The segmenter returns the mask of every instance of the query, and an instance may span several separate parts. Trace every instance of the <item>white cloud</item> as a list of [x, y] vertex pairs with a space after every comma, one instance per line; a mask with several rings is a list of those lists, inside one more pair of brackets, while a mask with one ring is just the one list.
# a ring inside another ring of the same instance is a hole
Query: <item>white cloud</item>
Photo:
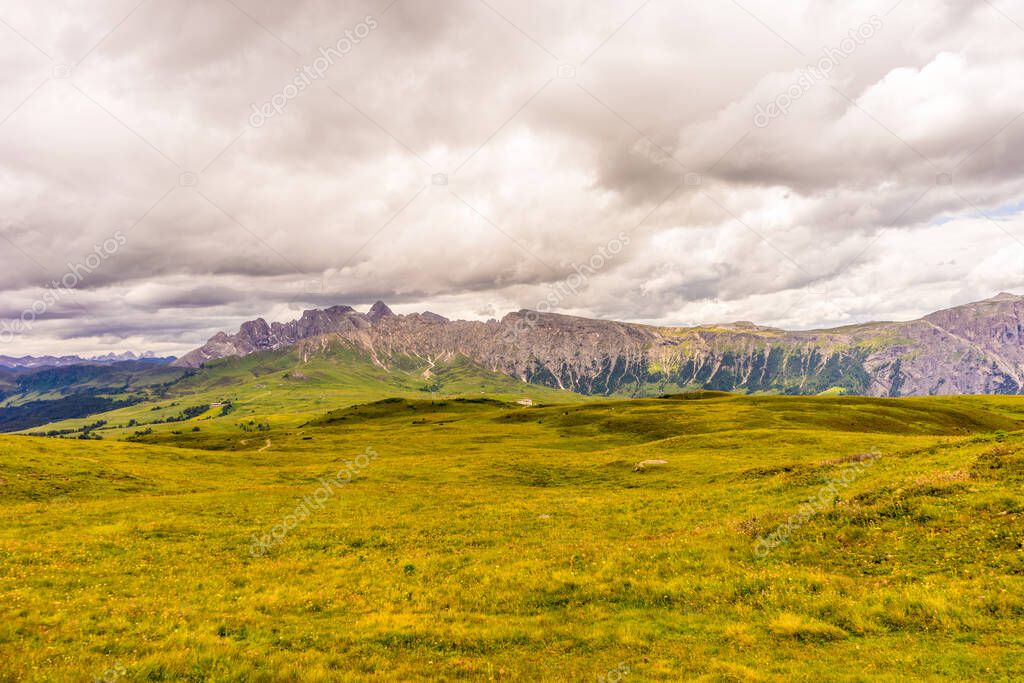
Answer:
[[[558, 4], [465, 0], [430, 4], [359, 1], [340, 9], [322, 0], [156, 3], [50, 3], [46, 11], [27, 11], [25, 3], [0, 2], [2, 25], [0, 108], [0, 283], [6, 316], [32, 306], [45, 285], [118, 229], [129, 235], [127, 245], [80, 284], [83, 289], [2, 349], [3, 353], [100, 352], [131, 347], [181, 352], [251, 316], [291, 317], [295, 300], [363, 305], [383, 297], [400, 312], [427, 308], [452, 317], [484, 318], [539, 303], [550, 287], [622, 230], [634, 236], [626, 250], [560, 306], [564, 312], [668, 324], [747, 319], [766, 324], [804, 327], [917, 314], [1023, 286], [1017, 240], [976, 213], [1020, 204], [1024, 188], [1018, 157], [1024, 138], [1024, 45], [1019, 28], [984, 2], [769, 3], [765, 0], [683, 7], [670, 3], [571, 2]], [[248, 126], [248, 114], [369, 14], [381, 25], [258, 130]], [[766, 128], [754, 126], [755, 108], [782, 93], [806, 67], [875, 15], [883, 26]], [[1015, 208], [997, 222], [1018, 239], [1024, 239]], [[685, 182], [687, 171], [704, 174], [699, 188]], [[939, 173], [951, 173], [953, 185], [935, 184]], [[558, 77], [566, 63], [576, 68], [573, 78]], [[431, 184], [434, 174], [447, 174], [448, 185]]]

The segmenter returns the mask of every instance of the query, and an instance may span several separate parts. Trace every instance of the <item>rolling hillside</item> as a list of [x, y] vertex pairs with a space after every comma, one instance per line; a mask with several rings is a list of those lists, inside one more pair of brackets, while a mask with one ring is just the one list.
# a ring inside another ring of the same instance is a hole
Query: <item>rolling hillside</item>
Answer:
[[[462, 357], [430, 363], [415, 357], [396, 358], [392, 368], [380, 367], [365, 351], [342, 340], [317, 339], [317, 353], [311, 355], [304, 346], [216, 360], [197, 372], [176, 371], [183, 376], [146, 401], [23, 430], [32, 434], [66, 432], [63, 436], [80, 437], [84, 428], [91, 437], [117, 439], [183, 431], [199, 427], [203, 432], [238, 434], [240, 430], [262, 426], [295, 426], [334, 408], [390, 397], [489, 397], [511, 401], [526, 399], [535, 402], [577, 402], [589, 399], [573, 393], [525, 383], [485, 369]], [[194, 411], [216, 404], [216, 410]], [[92, 428], [100, 419], [105, 424]]]
[[[0, 437], [0, 680], [91, 680], [112, 671], [122, 680], [408, 680], [427, 670], [437, 680], [633, 680], [781, 681], [1018, 680], [1024, 675], [1024, 405], [1012, 396], [909, 399], [748, 397], [704, 392], [659, 399], [528, 406], [487, 398], [439, 399], [420, 392], [420, 398], [394, 398], [271, 423], [264, 431], [155, 431], [134, 443]], [[239, 380], [253, 374], [254, 358], [227, 361]], [[267, 391], [283, 391], [283, 370], [266, 368]]]

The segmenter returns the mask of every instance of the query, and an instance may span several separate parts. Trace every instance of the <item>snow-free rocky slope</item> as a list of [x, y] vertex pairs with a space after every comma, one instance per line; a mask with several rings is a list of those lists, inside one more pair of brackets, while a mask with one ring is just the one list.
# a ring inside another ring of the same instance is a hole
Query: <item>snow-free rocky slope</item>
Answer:
[[305, 358], [343, 346], [362, 350], [377, 364], [388, 368], [396, 359], [419, 358], [425, 366], [461, 355], [489, 369], [531, 382], [588, 394], [623, 394], [646, 395], [691, 389], [810, 394], [831, 390], [876, 396], [991, 393], [1024, 393], [1024, 297], [1004, 293], [990, 299], [936, 312], [915, 321], [872, 323], [833, 329], [793, 332], [741, 323], [698, 327], [668, 328], [523, 311], [507, 314], [501, 321], [453, 321], [429, 312], [397, 316], [380, 301], [364, 314], [346, 305], [304, 312], [299, 319], [286, 323], [267, 323], [263, 318], [244, 323], [236, 334], [218, 333], [204, 345], [176, 361], [177, 366], [198, 367], [214, 359], [293, 347]]

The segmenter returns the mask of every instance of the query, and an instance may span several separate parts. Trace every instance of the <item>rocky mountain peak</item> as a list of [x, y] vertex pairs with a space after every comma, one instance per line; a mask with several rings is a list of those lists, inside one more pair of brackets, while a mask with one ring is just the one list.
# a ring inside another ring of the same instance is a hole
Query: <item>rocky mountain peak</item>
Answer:
[[240, 327], [239, 334], [251, 340], [257, 340], [268, 335], [270, 331], [270, 326], [262, 317], [257, 319], [243, 323]]
[[426, 311], [421, 314], [422, 319], [426, 321], [431, 323], [438, 324], [450, 322], [448, 318], [435, 313], [428, 311]]
[[917, 320], [853, 325], [832, 329], [792, 331], [763, 327], [746, 321], [697, 327], [657, 327], [522, 310], [488, 322], [450, 320], [430, 312], [396, 315], [382, 302], [376, 302], [365, 315], [347, 306], [305, 311], [299, 320], [269, 325], [261, 318], [244, 324], [236, 335], [219, 334], [175, 363], [181, 367], [198, 367], [213, 359], [291, 347], [303, 341], [327, 335], [367, 352], [378, 365], [462, 356], [488, 369], [527, 381], [584, 393], [665, 393], [693, 389], [800, 394], [834, 391], [882, 396], [982, 393], [1024, 393], [1024, 298], [1005, 292], [990, 299], [935, 312]]
[[367, 315], [371, 322], [375, 323], [386, 317], [392, 317], [395, 315], [391, 309], [382, 301], [379, 300], [374, 303], [368, 312]]

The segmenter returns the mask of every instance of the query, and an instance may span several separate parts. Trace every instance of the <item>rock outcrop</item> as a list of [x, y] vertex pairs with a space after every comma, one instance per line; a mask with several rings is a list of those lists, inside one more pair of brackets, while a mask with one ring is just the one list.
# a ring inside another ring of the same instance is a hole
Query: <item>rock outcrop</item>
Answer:
[[[260, 318], [243, 324], [236, 335], [220, 333], [176, 362], [178, 366], [197, 367], [213, 359], [292, 347], [306, 340], [340, 339], [367, 352], [374, 362], [386, 367], [398, 358], [417, 358], [428, 364], [462, 355], [487, 368], [522, 380], [587, 394], [622, 394], [645, 395], [692, 389], [809, 394], [832, 391], [879, 396], [1024, 392], [1024, 297], [1002, 293], [991, 299], [934, 313], [914, 321], [857, 325], [829, 330], [790, 332], [744, 322], [704, 327], [667, 328], [523, 311], [510, 313], [499, 321], [452, 321], [431, 312], [396, 316], [383, 302], [377, 302], [365, 315], [348, 306], [306, 311], [297, 321], [269, 324]], [[303, 354], [326, 352], [330, 345], [302, 343]]]

